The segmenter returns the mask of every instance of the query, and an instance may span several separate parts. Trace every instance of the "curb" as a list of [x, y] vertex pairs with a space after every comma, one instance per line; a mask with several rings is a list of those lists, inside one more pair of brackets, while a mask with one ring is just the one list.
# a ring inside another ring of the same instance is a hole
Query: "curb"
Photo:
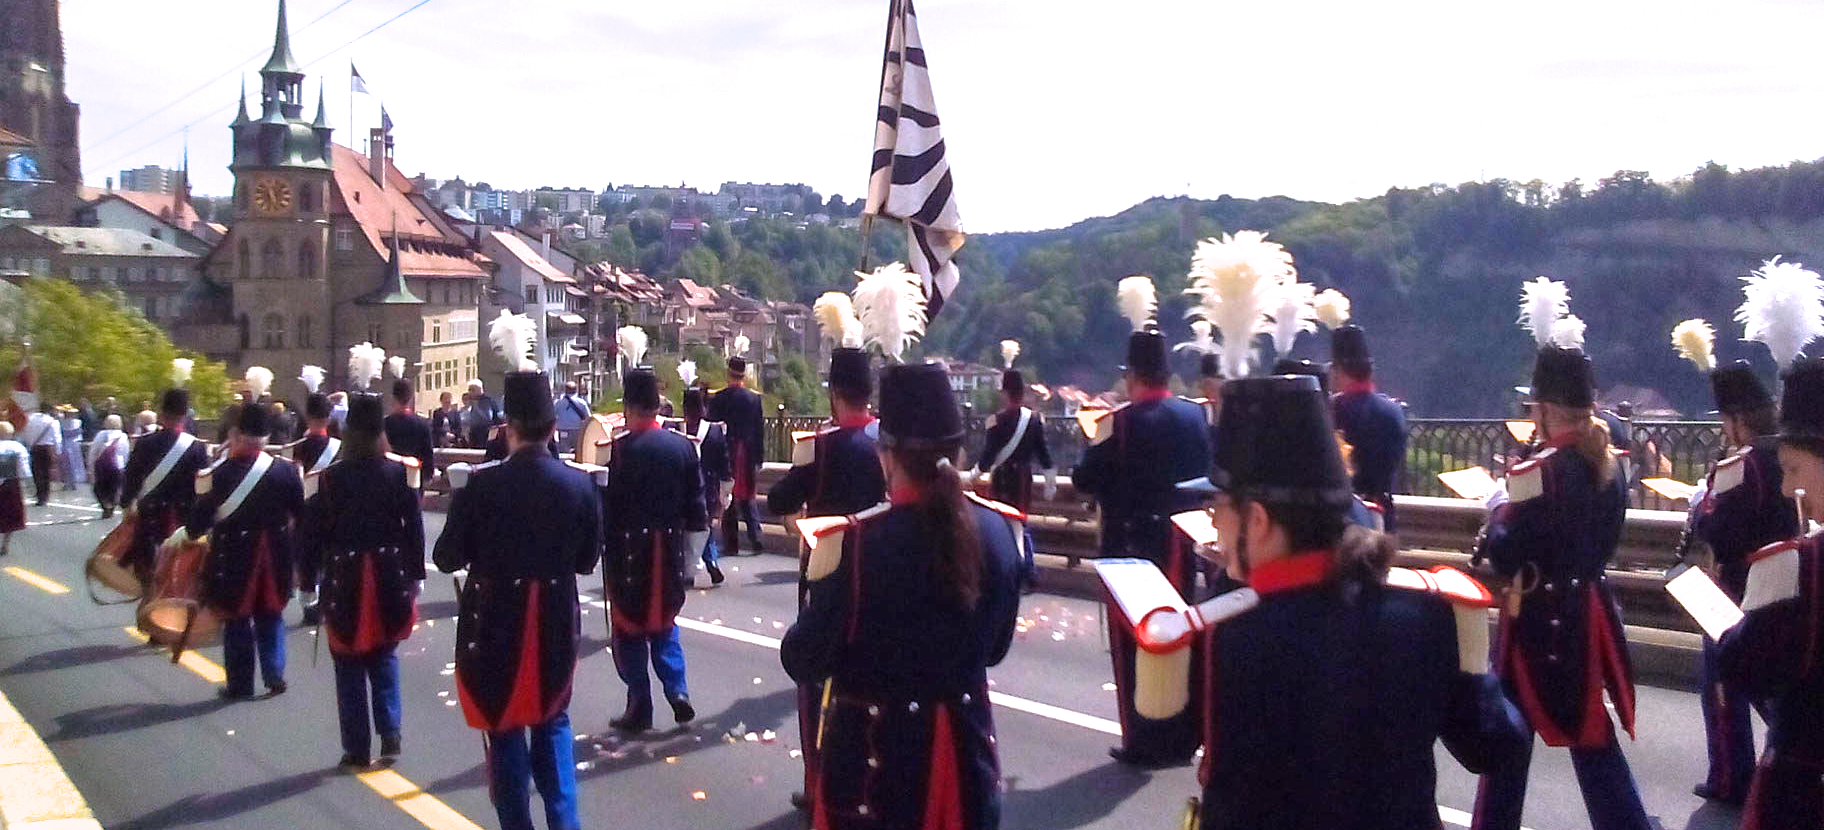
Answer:
[[86, 802], [43, 741], [5, 697], [0, 692], [0, 781], [6, 782], [0, 789], [0, 830], [101, 830], [102, 826], [93, 816]]

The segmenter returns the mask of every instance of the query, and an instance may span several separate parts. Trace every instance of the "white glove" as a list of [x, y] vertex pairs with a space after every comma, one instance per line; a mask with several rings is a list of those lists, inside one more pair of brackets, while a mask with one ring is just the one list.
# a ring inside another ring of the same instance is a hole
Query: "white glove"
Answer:
[[1492, 511], [1508, 503], [1509, 499], [1509, 495], [1505, 478], [1498, 483], [1494, 491], [1489, 494], [1485, 501], [1485, 506], [1487, 510]]
[[1054, 500], [1058, 492], [1057, 473], [1055, 468], [1045, 470], [1045, 482], [1041, 494], [1043, 499], [1047, 501]]
[[991, 484], [991, 472], [986, 470], [981, 471], [974, 477], [977, 484], [985, 486]]
[[174, 548], [188, 542], [190, 538], [187, 531], [187, 527], [180, 526], [161, 543], [160, 549]]
[[318, 602], [317, 592], [313, 590], [302, 590], [298, 594], [300, 605], [307, 608], [316, 606]]

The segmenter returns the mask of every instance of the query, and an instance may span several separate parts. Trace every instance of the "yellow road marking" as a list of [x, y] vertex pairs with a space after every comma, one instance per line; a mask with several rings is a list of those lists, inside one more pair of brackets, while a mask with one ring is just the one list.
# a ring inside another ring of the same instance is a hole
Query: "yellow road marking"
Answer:
[[7, 573], [50, 594], [58, 595], [69, 593], [69, 588], [60, 583], [18, 566], [7, 566], [2, 569]]
[[[226, 679], [225, 672], [222, 667], [194, 651], [186, 651], [179, 659], [178, 664], [188, 669], [210, 683], [224, 683]], [[133, 627], [125, 627], [124, 630], [137, 641], [144, 643], [149, 639], [144, 633]]]
[[379, 769], [357, 774], [359, 780], [431, 830], [482, 830], [479, 826], [391, 769]]
[[[478, 825], [391, 769], [380, 769], [357, 774], [359, 780], [431, 830], [483, 830]], [[179, 658], [179, 664], [212, 683], [225, 683], [225, 672], [220, 666], [193, 651], [187, 651]], [[146, 634], [133, 627], [125, 627], [126, 634], [143, 644], [149, 640]]]

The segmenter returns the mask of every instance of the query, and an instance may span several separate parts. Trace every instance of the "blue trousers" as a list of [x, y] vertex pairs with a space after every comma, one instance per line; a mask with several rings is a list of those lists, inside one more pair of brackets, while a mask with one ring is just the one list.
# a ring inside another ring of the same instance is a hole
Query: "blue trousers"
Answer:
[[[1611, 726], [1606, 746], [1592, 749], [1570, 749], [1574, 769], [1586, 806], [1592, 830], [1652, 830], [1626, 759]], [[1471, 830], [1519, 830], [1534, 742], [1529, 738], [1523, 751], [1505, 766], [1491, 770], [1480, 779]]]
[[1708, 748], [1708, 772], [1705, 783], [1718, 798], [1738, 801], [1746, 797], [1755, 767], [1755, 750], [1749, 701], [1744, 690], [1725, 686], [1718, 665], [1718, 644], [1706, 636], [1703, 641], [1701, 703]]
[[639, 705], [651, 705], [650, 677], [645, 666], [649, 659], [668, 699], [688, 698], [684, 656], [679, 638], [679, 629], [674, 625], [661, 634], [644, 637], [615, 635], [610, 642], [617, 672], [628, 688], [629, 709]]
[[720, 555], [719, 546], [717, 540], [717, 534], [712, 533], [707, 535], [707, 539], [703, 550], [701, 553], [701, 561], [706, 565], [715, 565], [719, 563]]
[[256, 653], [262, 680], [268, 688], [283, 683], [286, 657], [282, 616], [258, 614], [249, 617], [222, 621], [224, 658], [227, 690], [233, 694], [252, 695]]
[[[371, 738], [374, 731], [383, 736], [396, 736], [400, 733], [402, 713], [398, 661], [394, 648], [390, 646], [364, 658], [333, 657], [341, 738], [344, 752], [362, 758], [371, 758]], [[369, 727], [369, 698], [372, 702], [372, 731]]]
[[530, 807], [531, 786], [535, 784], [544, 803], [547, 827], [551, 830], [580, 830], [577, 802], [572, 728], [566, 712], [561, 712], [544, 724], [489, 735], [487, 759], [490, 793], [502, 830], [534, 830]]
[[1024, 552], [1022, 564], [1022, 582], [1029, 586], [1033, 584], [1036, 574], [1035, 551], [1033, 537], [1028, 525], [1024, 531]]

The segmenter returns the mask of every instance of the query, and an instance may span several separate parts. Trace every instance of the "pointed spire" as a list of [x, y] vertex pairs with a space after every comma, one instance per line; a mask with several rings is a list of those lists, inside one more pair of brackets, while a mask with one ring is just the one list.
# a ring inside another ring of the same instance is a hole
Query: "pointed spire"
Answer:
[[251, 123], [246, 105], [246, 89], [245, 76], [243, 75], [241, 79], [241, 86], [238, 98], [238, 114], [231, 126], [236, 127], [242, 126]]
[[423, 304], [425, 301], [417, 297], [411, 292], [403, 274], [401, 251], [397, 226], [397, 215], [395, 211], [392, 218], [393, 228], [390, 238], [390, 257], [387, 276], [383, 284], [377, 291], [365, 298], [364, 302], [371, 304]]
[[261, 74], [274, 73], [301, 75], [302, 71], [292, 54], [289, 38], [285, 0], [279, 0], [277, 25], [273, 51]]
[[313, 124], [313, 128], [321, 130], [331, 128], [327, 121], [326, 108], [326, 100], [324, 94], [324, 84], [320, 78], [319, 89], [319, 108]]

